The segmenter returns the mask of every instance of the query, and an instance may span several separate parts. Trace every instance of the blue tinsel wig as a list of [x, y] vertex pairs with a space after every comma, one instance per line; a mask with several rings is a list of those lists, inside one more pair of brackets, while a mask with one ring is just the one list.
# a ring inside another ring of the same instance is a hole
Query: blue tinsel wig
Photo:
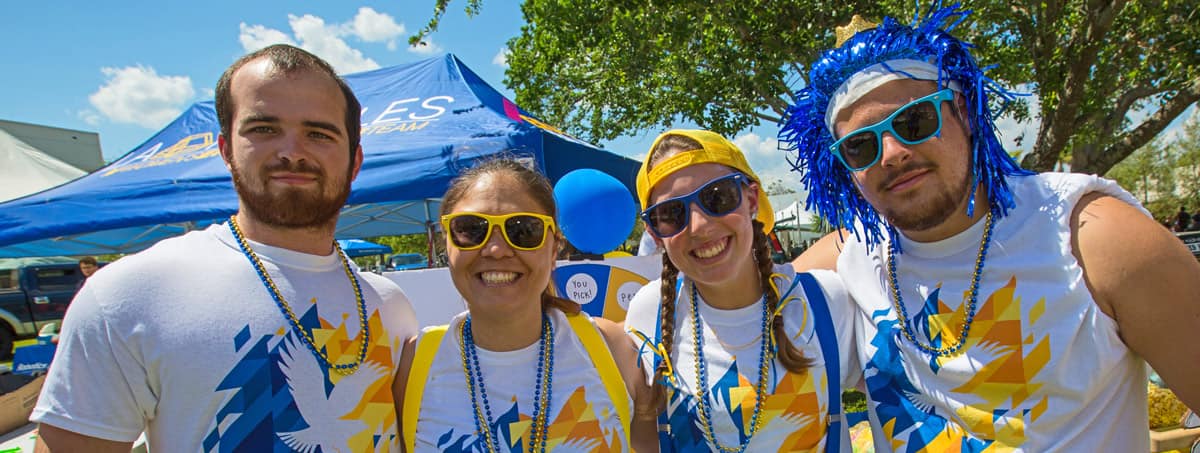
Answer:
[[[956, 38], [949, 33], [972, 12], [957, 5], [942, 7], [940, 1], [927, 10], [924, 19], [915, 14], [912, 26], [903, 25], [888, 16], [875, 28], [859, 32], [840, 46], [825, 52], [812, 64], [808, 86], [798, 92], [783, 121], [779, 137], [783, 149], [796, 152], [787, 159], [794, 169], [801, 173], [802, 182], [808, 191], [807, 208], [813, 209], [833, 226], [845, 228], [871, 247], [882, 242], [885, 231], [895, 239], [895, 230], [884, 223], [880, 215], [860, 193], [853, 180], [851, 172], [841, 164], [830, 149], [835, 140], [825, 121], [831, 95], [850, 77], [867, 67], [892, 60], [906, 59], [927, 61], [940, 69], [938, 87], [942, 88], [952, 81], [957, 82], [966, 102], [973, 157], [973, 177], [985, 188], [994, 218], [1003, 217], [1014, 204], [1012, 194], [1005, 179], [1007, 175], [1026, 175], [1031, 173], [1021, 168], [1006, 152], [996, 136], [992, 113], [989, 109], [989, 96], [997, 96], [1006, 103], [1018, 95], [1005, 89], [986, 76], [969, 51], [973, 46]], [[974, 196], [968, 204], [967, 216], [974, 216]]]

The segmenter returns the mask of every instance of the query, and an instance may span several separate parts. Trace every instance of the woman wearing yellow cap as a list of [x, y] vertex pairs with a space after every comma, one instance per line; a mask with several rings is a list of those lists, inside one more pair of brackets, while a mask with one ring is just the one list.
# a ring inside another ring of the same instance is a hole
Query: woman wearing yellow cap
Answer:
[[659, 422], [661, 451], [767, 452], [772, 451], [850, 451], [846, 427], [841, 420], [840, 393], [844, 381], [857, 382], [859, 376], [851, 372], [851, 313], [840, 279], [832, 272], [796, 274], [790, 266], [771, 263], [767, 235], [773, 226], [773, 211], [759, 180], [738, 148], [720, 135], [707, 131], [673, 130], [658, 136], [638, 173], [637, 188], [644, 223], [664, 252], [662, 278], [641, 289], [630, 304], [625, 327], [641, 346], [641, 359], [662, 411]]

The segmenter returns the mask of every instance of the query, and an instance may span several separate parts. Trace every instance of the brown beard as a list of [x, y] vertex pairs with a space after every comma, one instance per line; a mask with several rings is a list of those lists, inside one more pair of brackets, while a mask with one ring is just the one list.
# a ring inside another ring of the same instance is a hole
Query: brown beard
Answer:
[[[315, 228], [333, 224], [349, 196], [351, 182], [349, 169], [343, 178], [329, 178], [322, 169], [302, 161], [294, 163], [284, 160], [265, 167], [256, 174], [247, 174], [231, 160], [230, 165], [235, 188], [247, 214], [252, 218], [272, 227], [292, 229]], [[278, 171], [283, 171], [311, 175], [316, 179], [317, 189], [288, 188], [272, 190], [263, 176]]]
[[[925, 231], [942, 224], [954, 214], [962, 203], [974, 192], [969, 190], [972, 173], [968, 170], [961, 181], [945, 190], [934, 194], [933, 199], [918, 206], [912, 206], [903, 212], [893, 207], [886, 208], [882, 213], [886, 220], [893, 226], [902, 231]], [[900, 176], [914, 170], [935, 167], [930, 163], [917, 163], [913, 162], [901, 168], [891, 171], [879, 186], [880, 191], [889, 186]]]

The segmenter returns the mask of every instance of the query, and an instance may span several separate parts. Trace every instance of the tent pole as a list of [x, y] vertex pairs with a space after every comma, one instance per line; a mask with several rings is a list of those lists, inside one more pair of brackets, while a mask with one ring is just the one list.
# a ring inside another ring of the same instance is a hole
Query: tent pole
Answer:
[[427, 246], [427, 265], [430, 269], [434, 267], [434, 225], [432, 221], [427, 221], [426, 224]]
[[435, 224], [432, 219], [433, 214], [430, 210], [431, 206], [430, 199], [425, 199], [424, 203], [426, 218], [426, 223], [425, 223], [427, 239], [427, 268], [434, 268], [434, 232]]

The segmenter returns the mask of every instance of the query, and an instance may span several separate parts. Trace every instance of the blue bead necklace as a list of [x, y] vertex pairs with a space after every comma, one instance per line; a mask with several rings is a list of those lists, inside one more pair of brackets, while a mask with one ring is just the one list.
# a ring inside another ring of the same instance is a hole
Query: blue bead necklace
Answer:
[[765, 299], [762, 303], [761, 344], [759, 363], [759, 377], [755, 387], [756, 395], [755, 405], [750, 424], [749, 432], [745, 434], [745, 441], [740, 443], [738, 447], [727, 447], [720, 444], [716, 438], [711, 415], [713, 411], [708, 400], [708, 377], [706, 360], [704, 354], [702, 328], [698, 312], [697, 290], [694, 281], [691, 285], [691, 315], [693, 327], [693, 342], [696, 352], [696, 374], [699, 380], [696, 397], [698, 401], [698, 415], [702, 422], [703, 431], [707, 441], [721, 452], [739, 453], [744, 451], [752, 438], [761, 427], [761, 411], [766, 397], [767, 383], [769, 376], [769, 365], [773, 357], [769, 344], [769, 325], [770, 317]]
[[347, 258], [335, 241], [333, 246], [341, 261], [342, 266], [351, 283], [354, 291], [362, 336], [357, 358], [354, 362], [341, 364], [333, 364], [323, 352], [319, 351], [310, 332], [304, 329], [299, 320], [265, 269], [261, 261], [246, 241], [237, 223], [236, 216], [231, 216], [229, 224], [233, 235], [238, 243], [243, 254], [249, 260], [277, 306], [289, 322], [289, 326], [294, 334], [302, 339], [302, 342], [322, 366], [343, 375], [353, 375], [365, 360], [367, 347], [370, 341], [370, 331], [368, 327], [365, 303], [359, 282], [351, 269]]
[[[477, 433], [485, 439], [485, 446], [488, 452], [498, 452], [501, 444], [497, 434], [491, 430], [492, 416], [481, 366], [479, 364], [477, 348], [471, 330], [471, 316], [468, 314], [461, 326], [460, 337], [460, 348], [463, 368], [472, 406], [472, 413]], [[552, 393], [553, 355], [553, 326], [546, 314], [543, 312], [541, 335], [539, 339], [538, 366], [535, 378], [534, 399], [534, 411], [531, 415], [531, 436], [528, 452], [545, 452], [548, 438], [547, 422]], [[482, 407], [478, 401], [482, 400]]]
[[917, 339], [902, 300], [897, 275], [895, 261], [895, 241], [890, 241], [888, 247], [888, 260], [889, 282], [892, 292], [893, 300], [901, 330], [906, 339], [924, 352], [940, 357], [952, 355], [962, 349], [965, 344], [976, 313], [978, 291], [987, 251], [990, 243], [993, 226], [993, 214], [989, 211], [986, 217], [986, 225], [977, 255], [973, 277], [967, 303], [967, 314], [959, 336], [952, 345], [940, 348], [922, 343]]

